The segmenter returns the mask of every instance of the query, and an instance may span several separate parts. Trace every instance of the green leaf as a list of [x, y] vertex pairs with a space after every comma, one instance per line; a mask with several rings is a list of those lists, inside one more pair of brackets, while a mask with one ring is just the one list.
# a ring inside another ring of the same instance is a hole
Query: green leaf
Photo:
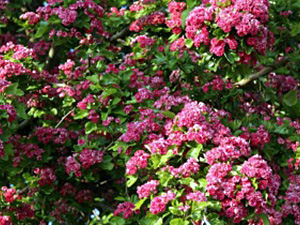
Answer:
[[15, 95], [17, 92], [18, 83], [14, 83], [9, 86], [5, 88], [4, 93], [12, 95]]
[[41, 110], [37, 109], [36, 109], [33, 115], [34, 118], [41, 118], [43, 114], [44, 116], [45, 112]]
[[188, 158], [192, 157], [197, 160], [198, 160], [199, 155], [202, 149], [203, 149], [203, 145], [202, 144], [198, 144], [197, 147], [190, 149], [186, 156], [186, 158]]
[[145, 218], [147, 219], [147, 223], [145, 224], [150, 225], [162, 225], [163, 223], [163, 219], [157, 216], [150, 218]]
[[172, 219], [170, 222], [170, 225], [187, 225], [190, 223], [187, 221], [182, 220], [184, 219], [179, 218], [174, 218], [176, 219]]
[[135, 208], [132, 210], [136, 210], [140, 209], [140, 208], [147, 199], [146, 197], [140, 200], [135, 204]]
[[119, 217], [113, 217], [112, 220], [109, 221], [109, 224], [114, 225], [124, 225], [125, 224], [125, 220], [123, 218]]
[[158, 166], [164, 165], [166, 162], [170, 160], [170, 157], [171, 159], [174, 155], [173, 150], [169, 150], [166, 155], [161, 156], [160, 162]]
[[97, 75], [91, 75], [93, 76], [88, 76], [85, 78], [91, 81], [96, 84], [97, 84], [99, 80], [99, 76]]
[[86, 123], [85, 126], [85, 133], [88, 134], [89, 134], [97, 129], [97, 124], [90, 121]]
[[283, 125], [276, 127], [276, 129], [274, 131], [274, 133], [283, 134], [281, 135], [288, 134], [289, 134], [289, 130], [288, 129], [285, 125]]
[[289, 91], [285, 96], [284, 94], [283, 101], [287, 106], [291, 107], [297, 104], [298, 98], [297, 92], [294, 90]]
[[89, 111], [87, 110], [80, 110], [74, 117], [75, 120], [82, 119], [88, 116], [89, 115]]
[[187, 0], [186, 2], [188, 3], [186, 4], [188, 9], [194, 8], [194, 6], [195, 6], [199, 3], [195, 0]]
[[270, 222], [268, 216], [266, 214], [262, 213], [261, 215], [261, 219], [263, 220], [264, 225], [270, 225]]
[[136, 176], [129, 176], [129, 180], [128, 178], [126, 185], [127, 183], [127, 187], [130, 187], [137, 181], [138, 177]]
[[192, 8], [188, 9], [182, 12], [181, 16], [182, 22], [182, 27], [184, 28], [185, 27], [185, 23], [187, 18], [189, 14], [192, 9], [190, 9]]
[[105, 170], [109, 170], [109, 171], [113, 169], [114, 168], [114, 164], [110, 162], [106, 163], [104, 163], [100, 164], [101, 168]]
[[23, 103], [17, 103], [19, 104], [15, 105], [15, 108], [17, 112], [17, 115], [23, 119], [25, 119], [25, 121], [28, 117], [26, 113], [26, 105]]
[[239, 61], [240, 57], [236, 54], [238, 53], [230, 52], [228, 53], [226, 53], [224, 54], [226, 59], [232, 64], [233, 64], [237, 61]]
[[47, 32], [48, 28], [47, 26], [43, 26], [39, 27], [35, 35], [35, 38], [39, 38], [43, 36], [43, 34]]
[[172, 43], [180, 37], [180, 34], [173, 34], [168, 38], [170, 39], [168, 39], [170, 43]]
[[186, 47], [190, 49], [193, 45], [194, 44], [192, 39], [185, 39], [185, 43]]
[[163, 111], [162, 114], [171, 119], [172, 119], [176, 116], [173, 112], [169, 111]]
[[114, 200], [121, 201], [126, 201], [126, 198], [119, 196], [113, 199], [116, 199]]
[[114, 99], [112, 103], [112, 105], [117, 105], [121, 100], [121, 98], [117, 97], [115, 98]]
[[172, 177], [169, 173], [160, 171], [160, 172], [157, 173], [159, 177], [159, 183], [164, 187], [165, 187], [169, 184], [168, 183], [172, 178]]
[[118, 92], [118, 89], [112, 88], [105, 90], [102, 94], [102, 99], [104, 99], [110, 96], [111, 95], [112, 95]]
[[7, 161], [9, 157], [10, 156], [14, 154], [13, 146], [12, 144], [8, 144], [4, 146], [4, 150], [5, 156], [4, 155], [3, 160]]

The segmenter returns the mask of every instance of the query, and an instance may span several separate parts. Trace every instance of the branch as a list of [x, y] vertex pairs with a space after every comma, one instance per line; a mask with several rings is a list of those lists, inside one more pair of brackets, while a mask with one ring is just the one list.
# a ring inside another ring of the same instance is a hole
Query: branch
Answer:
[[18, 190], [17, 193], [18, 194], [20, 195], [25, 193], [25, 192], [29, 190], [29, 188], [31, 187], [27, 186], [21, 190]]
[[94, 210], [92, 211], [95, 217], [98, 221], [102, 221], [101, 220], [96, 211], [97, 210]]
[[245, 78], [240, 81], [235, 83], [234, 85], [235, 87], [244, 86], [254, 80], [273, 71], [275, 69], [284, 65], [288, 63], [289, 59], [287, 56], [286, 56], [279, 60], [276, 60], [272, 66], [265, 67], [259, 71], [253, 74], [249, 75], [249, 77]]
[[111, 37], [110, 40], [111, 41], [117, 40], [117, 39], [122, 37], [126, 35], [129, 30], [129, 27], [125, 27], [125, 28]]
[[28, 125], [29, 125], [29, 124], [31, 121], [31, 119], [27, 119], [23, 121], [18, 125], [18, 130], [22, 130], [23, 129]]
[[76, 107], [73, 108], [73, 109], [69, 111], [66, 115], [64, 115], [57, 125], [56, 124], [55, 128], [58, 128], [60, 124], [64, 121], [64, 119], [68, 116], [74, 111]]
[[99, 202], [98, 202], [94, 204], [94, 206], [99, 207], [104, 211], [108, 211], [113, 212], [116, 210], [114, 208], [103, 203]]

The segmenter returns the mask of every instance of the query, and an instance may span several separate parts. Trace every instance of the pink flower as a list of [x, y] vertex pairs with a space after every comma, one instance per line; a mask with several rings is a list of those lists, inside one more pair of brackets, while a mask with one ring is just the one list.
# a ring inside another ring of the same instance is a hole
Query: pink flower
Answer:
[[147, 197], [149, 197], [151, 193], [151, 192], [155, 194], [157, 193], [157, 190], [156, 189], [159, 184], [159, 181], [155, 180], [150, 180], [152, 181], [149, 181], [141, 186], [138, 186], [137, 189], [137, 193], [139, 198], [141, 199]]
[[225, 42], [223, 40], [219, 40], [216, 38], [214, 38], [212, 39], [210, 44], [211, 44], [210, 50], [211, 54], [214, 54], [218, 56], [223, 56], [224, 54]]
[[147, 167], [148, 163], [147, 161], [150, 156], [147, 152], [146, 154], [143, 150], [138, 150], [138, 151], [134, 153], [134, 155], [126, 164], [126, 173], [132, 175], [136, 173], [138, 169]]

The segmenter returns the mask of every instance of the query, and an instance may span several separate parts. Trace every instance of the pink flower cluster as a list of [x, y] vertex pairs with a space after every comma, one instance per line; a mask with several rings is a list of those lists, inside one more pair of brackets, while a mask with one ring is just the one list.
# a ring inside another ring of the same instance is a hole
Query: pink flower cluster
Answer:
[[123, 8], [119, 10], [117, 10], [119, 9], [115, 7], [111, 7], [110, 10], [111, 12], [110, 13], [106, 13], [106, 14], [108, 17], [115, 16], [117, 17], [124, 16], [126, 10], [124, 9], [126, 8]]
[[107, 66], [107, 70], [106, 68], [105, 73], [113, 73], [118, 74], [119, 73], [119, 69], [113, 64], [108, 64]]
[[83, 149], [79, 156], [79, 160], [81, 163], [83, 168], [87, 169], [91, 166], [97, 163], [101, 163], [103, 160], [103, 156], [104, 152], [99, 150], [94, 150], [86, 149], [87, 148]]
[[23, 14], [19, 17], [21, 18], [19, 19], [28, 20], [28, 24], [30, 25], [31, 24], [36, 24], [40, 21], [41, 17], [40, 15], [33, 12], [27, 12]]
[[122, 203], [118, 205], [117, 209], [114, 212], [114, 216], [117, 216], [121, 214], [122, 212], [123, 214], [123, 218], [126, 219], [130, 218], [133, 214], [136, 211], [132, 210], [136, 207], [135, 206], [132, 202], [127, 202], [129, 201]]
[[21, 206], [20, 206], [13, 211], [15, 211], [15, 215], [18, 220], [26, 219], [27, 218], [31, 218], [35, 216], [35, 211], [33, 205], [25, 204]]
[[7, 216], [0, 216], [0, 224], [3, 225], [13, 225], [12, 220], [11, 222], [11, 217]]
[[39, 175], [40, 176], [40, 180], [38, 182], [41, 187], [47, 185], [52, 185], [52, 184], [57, 178], [52, 169], [53, 168], [45, 168], [39, 169], [41, 168], [35, 168], [34, 171], [34, 173]]
[[132, 175], [136, 173], [137, 171], [137, 169], [139, 169], [147, 167], [148, 163], [147, 161], [150, 156], [147, 152], [146, 154], [143, 150], [139, 150], [135, 152], [133, 157], [126, 163], [126, 173]]
[[155, 26], [159, 24], [163, 24], [165, 20], [165, 14], [162, 12], [157, 11], [149, 15], [138, 18], [137, 20], [132, 23], [131, 24], [129, 30], [130, 28], [130, 32], [131, 31], [139, 32], [145, 29], [143, 28], [146, 26], [156, 25]]
[[203, 92], [207, 92], [209, 91], [209, 87], [212, 86], [212, 89], [218, 91], [222, 91], [224, 87], [224, 83], [225, 84], [225, 88], [227, 89], [231, 89], [233, 86], [234, 85], [230, 82], [232, 81], [226, 80], [226, 84], [223, 80], [222, 77], [218, 75], [219, 76], [215, 76], [215, 77], [211, 82], [205, 83], [203, 87], [202, 88]]
[[[209, 194], [216, 199], [221, 200], [222, 208], [224, 215], [230, 218], [233, 218], [235, 223], [239, 223], [243, 218], [247, 216], [248, 212], [245, 205], [242, 202], [243, 199], [247, 200], [250, 207], [254, 207], [256, 214], [260, 214], [263, 212], [267, 214], [272, 218], [273, 224], [281, 224], [281, 213], [275, 210], [276, 198], [275, 196], [278, 192], [280, 185], [280, 175], [272, 175], [272, 170], [262, 158], [260, 155], [256, 155], [251, 157], [248, 161], [245, 161], [241, 168], [240, 172], [246, 175], [246, 177], [234, 176], [229, 173], [232, 171], [232, 166], [224, 163], [215, 163], [209, 170], [206, 178], [208, 183], [206, 188]], [[254, 188], [253, 184], [249, 178], [255, 178], [259, 189], [262, 190], [268, 190], [268, 200], [271, 202], [269, 206], [264, 198], [262, 193]]]
[[65, 128], [60, 128], [42, 127], [38, 127], [34, 133], [33, 135], [37, 137], [38, 137], [39, 141], [44, 142], [42, 143], [46, 144], [52, 141], [53, 143], [58, 144], [65, 144], [67, 140], [71, 139], [76, 140], [79, 136], [79, 132], [71, 131], [70, 131]]
[[155, 154], [157, 153], [161, 155], [165, 155], [167, 152], [167, 147], [169, 147], [168, 142], [163, 138], [158, 138], [160, 139], [156, 139], [151, 142], [148, 146], [149, 150], [150, 150], [151, 154]]
[[72, 73], [72, 68], [74, 67], [75, 63], [75, 62], [70, 59], [68, 59], [67, 62], [59, 66], [58, 68], [61, 70], [68, 76]]
[[151, 91], [146, 88], [140, 88], [139, 90], [138, 88], [138, 92], [134, 95], [136, 96], [134, 96], [138, 103], [140, 103], [144, 101], [145, 100], [154, 98], [153, 97], [153, 95]]
[[65, 169], [68, 175], [72, 172], [74, 172], [74, 173], [76, 177], [81, 177], [82, 174], [80, 168], [81, 170], [81, 166], [80, 163], [76, 160], [74, 156], [68, 156], [65, 163]]
[[263, 158], [259, 155], [253, 155], [249, 160], [244, 162], [244, 164], [243, 164], [240, 172], [243, 174], [245, 174], [249, 177], [251, 178], [262, 179], [269, 179], [272, 174], [272, 170], [268, 165], [266, 161], [262, 159]]
[[9, 115], [8, 120], [9, 122], [13, 122], [17, 117], [17, 113], [13, 105], [8, 104], [6, 105], [0, 105], [0, 110], [6, 110], [7, 114]]
[[142, 185], [137, 187], [137, 193], [139, 198], [141, 199], [147, 197], [149, 197], [151, 193], [151, 192], [156, 195], [157, 191], [156, 189], [159, 184], [159, 181], [155, 180], [150, 180], [152, 181], [149, 181]]
[[206, 157], [208, 164], [212, 165], [213, 164], [217, 161], [221, 161], [225, 162], [231, 160], [237, 159], [242, 156], [249, 156], [251, 152], [251, 150], [248, 142], [244, 139], [240, 137], [237, 137], [233, 136], [231, 137], [227, 137], [221, 138], [219, 146], [212, 149], [207, 152], [206, 153]]
[[[73, 4], [71, 4], [67, 7], [60, 6], [54, 7], [54, 4], [49, 4], [45, 6], [38, 8], [36, 12], [35, 19], [42, 18], [47, 21], [52, 15], [56, 15], [61, 19], [64, 26], [69, 26], [75, 23], [78, 18], [79, 13], [76, 11], [79, 9], [83, 9], [84, 14], [90, 18], [90, 29], [86, 33], [91, 33], [95, 29], [98, 34], [108, 37], [110, 35], [104, 31], [100, 18], [104, 15], [104, 11], [100, 4], [98, 4], [91, 0], [86, 0], [84, 1], [78, 1]], [[65, 31], [60, 30], [60, 35], [57, 31], [56, 35], [65, 37], [70, 36], [74, 36], [78, 38], [81, 38], [81, 33], [77, 31], [73, 26], [71, 29], [71, 33], [69, 34]], [[50, 35], [51, 36], [55, 35], [55, 30], [53, 30]], [[32, 15], [31, 17], [24, 15], [23, 17], [27, 17], [32, 20]], [[59, 3], [62, 1], [57, 1], [55, 2]]]
[[132, 45], [136, 42], [138, 42], [141, 48], [144, 48], [152, 46], [156, 41], [154, 41], [156, 40], [149, 37], [146, 35], [140, 35], [136, 37], [131, 41], [131, 45]]
[[80, 190], [76, 195], [76, 197], [75, 197], [79, 204], [80, 203], [87, 202], [91, 202], [93, 199], [91, 193], [91, 191], [89, 190]]
[[129, 142], [134, 141], [138, 141], [141, 139], [141, 135], [146, 131], [149, 132], [158, 131], [159, 129], [160, 128], [158, 123], [154, 122], [154, 119], [148, 118], [145, 119], [141, 121], [129, 122], [127, 125], [127, 130], [119, 139], [120, 141]]
[[0, 53], [4, 53], [13, 52], [12, 58], [19, 60], [24, 59], [30, 57], [34, 59], [37, 59], [37, 57], [36, 53], [33, 49], [29, 49], [25, 47], [22, 45], [16, 45], [12, 42], [9, 42], [5, 45], [1, 46], [0, 51]]
[[[4, 197], [6, 202], [10, 203], [15, 202], [13, 201], [17, 198], [16, 191], [14, 188], [8, 188], [4, 186], [4, 187], [1, 188], [2, 192], [3, 190], [3, 195]], [[1, 195], [1, 191], [0, 193]]]
[[0, 82], [0, 92], [2, 93], [6, 90], [4, 89], [11, 85], [11, 82], [3, 79], [1, 79]]
[[0, 0], [0, 10], [5, 10], [7, 5], [9, 2], [8, 0]]
[[181, 17], [182, 12], [185, 10], [186, 4], [185, 2], [177, 2], [173, 1], [168, 4], [169, 11], [171, 15], [171, 19], [167, 20], [166, 21], [166, 25], [170, 28], [171, 28], [173, 33], [175, 34], [179, 34], [181, 31], [182, 20]]
[[21, 154], [26, 155], [29, 159], [34, 157], [35, 155], [37, 159], [39, 162], [42, 158], [42, 155], [45, 151], [38, 146], [37, 144], [29, 143], [25, 145], [21, 144], [17, 146], [15, 146], [20, 152]]
[[30, 73], [22, 64], [14, 62], [12, 62], [9, 60], [3, 60], [1, 56], [0, 57], [0, 78], [5, 80], [5, 79], [9, 77], [18, 76], [27, 73], [27, 72]]
[[300, 209], [299, 205], [300, 201], [300, 176], [298, 175], [290, 175], [289, 178], [290, 183], [287, 191], [286, 192], [284, 197], [285, 203], [282, 207], [281, 209], [283, 213], [283, 217], [285, 218], [290, 214], [294, 216], [294, 220], [296, 225], [299, 225], [300, 223]]
[[193, 174], [197, 174], [199, 170], [200, 167], [196, 160], [192, 157], [188, 159], [186, 163], [182, 164], [180, 167], [176, 168], [172, 167], [174, 166], [169, 166], [162, 168], [162, 171], [168, 170], [175, 178], [179, 178], [180, 176], [180, 175], [184, 178], [190, 177]]
[[274, 73], [270, 73], [268, 79], [268, 80], [265, 84], [265, 85], [276, 89], [278, 94], [280, 95], [291, 90], [295, 90], [297, 87], [297, 82], [293, 76], [277, 75]]
[[86, 96], [88, 97], [86, 97], [79, 102], [78, 101], [77, 106], [78, 108], [83, 110], [86, 109], [88, 104], [90, 103], [94, 103], [95, 101], [94, 96], [90, 94], [88, 95]]
[[195, 201], [198, 202], [202, 202], [207, 201], [207, 197], [206, 199], [205, 194], [199, 191], [194, 191], [196, 192], [192, 192], [186, 195], [186, 199], [189, 200]]
[[[270, 47], [273, 42], [273, 37], [270, 33], [265, 25], [269, 17], [268, 11], [269, 5], [268, 1], [262, 0], [257, 0], [249, 2], [245, 0], [229, 1], [230, 4], [220, 3], [214, 0], [201, 2], [202, 4], [192, 10], [186, 20], [186, 29], [187, 37], [193, 40], [196, 47], [199, 47], [201, 43], [210, 47], [210, 52], [218, 56], [223, 56], [227, 44], [231, 50], [237, 50], [241, 37], [245, 37], [248, 44], [258, 51], [260, 54], [264, 54], [266, 50]], [[216, 37], [210, 38], [211, 35], [215, 29], [220, 29], [225, 33], [230, 33], [229, 37], [223, 38]], [[238, 36], [237, 38], [235, 35], [235, 31]]]
[[75, 208], [74, 206], [69, 206], [71, 205], [67, 204], [67, 200], [63, 199], [59, 199], [58, 201], [54, 202], [55, 210], [50, 213], [50, 215], [54, 217], [60, 224], [62, 224], [66, 223], [64, 216], [69, 213], [73, 213], [71, 214], [76, 215]]
[[93, 123], [97, 123], [100, 117], [94, 109], [90, 110], [87, 118], [91, 120]]
[[167, 204], [168, 204], [168, 202], [175, 199], [176, 198], [176, 194], [171, 191], [166, 192], [168, 193], [163, 193], [162, 195], [153, 198], [150, 204], [150, 212], [153, 214], [157, 214], [161, 212], [164, 212]]
[[73, 195], [75, 194], [77, 190], [76, 189], [73, 185], [69, 183], [65, 183], [61, 189], [59, 190], [61, 191], [59, 191], [62, 196], [66, 196], [68, 194]]

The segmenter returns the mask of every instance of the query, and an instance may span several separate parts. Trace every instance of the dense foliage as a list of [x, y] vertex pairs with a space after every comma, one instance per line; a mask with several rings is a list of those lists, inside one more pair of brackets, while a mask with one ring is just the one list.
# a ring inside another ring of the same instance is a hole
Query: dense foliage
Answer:
[[191, 0], [184, 1], [157, 0], [0, 0], [0, 225], [21, 224], [103, 224], [120, 225], [129, 224], [152, 225], [244, 224], [259, 225], [300, 224], [300, 65], [300, 2], [296, 0]]

